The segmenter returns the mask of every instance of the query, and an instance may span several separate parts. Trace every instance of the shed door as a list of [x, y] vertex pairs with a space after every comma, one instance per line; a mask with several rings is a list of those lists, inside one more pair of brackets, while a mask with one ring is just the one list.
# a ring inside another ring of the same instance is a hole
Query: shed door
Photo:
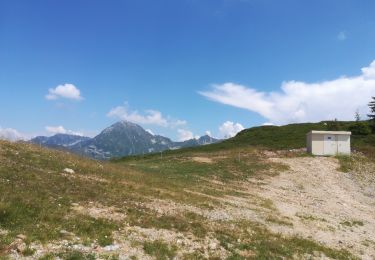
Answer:
[[324, 135], [324, 155], [334, 155], [338, 152], [337, 151], [338, 148], [336, 140], [335, 135]]
[[350, 136], [348, 135], [338, 135], [338, 153], [345, 154], [350, 154]]

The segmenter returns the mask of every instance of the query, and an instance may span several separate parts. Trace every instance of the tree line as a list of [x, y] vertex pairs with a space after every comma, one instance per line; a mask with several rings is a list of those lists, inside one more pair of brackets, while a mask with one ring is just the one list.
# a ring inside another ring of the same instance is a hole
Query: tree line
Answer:
[[[375, 133], [375, 97], [372, 97], [371, 100], [368, 105], [370, 110], [368, 116], [369, 120], [362, 120], [358, 109], [355, 113], [355, 122], [345, 129], [351, 131], [353, 135], [368, 135], [372, 133]], [[327, 129], [333, 131], [335, 131], [344, 130], [342, 125], [336, 118], [335, 120], [327, 122]]]

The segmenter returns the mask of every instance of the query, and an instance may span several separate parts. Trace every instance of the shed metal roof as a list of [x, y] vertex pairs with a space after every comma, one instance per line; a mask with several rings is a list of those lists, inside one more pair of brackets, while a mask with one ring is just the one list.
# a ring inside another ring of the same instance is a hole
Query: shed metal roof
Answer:
[[321, 131], [313, 130], [308, 133], [309, 134], [326, 134], [341, 135], [351, 135], [351, 132], [349, 131]]

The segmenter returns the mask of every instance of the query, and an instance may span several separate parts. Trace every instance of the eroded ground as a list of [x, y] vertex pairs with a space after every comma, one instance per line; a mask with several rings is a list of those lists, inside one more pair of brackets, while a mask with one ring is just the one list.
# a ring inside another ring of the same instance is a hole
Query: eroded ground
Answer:
[[[0, 200], [0, 254], [4, 257], [38, 259], [94, 259], [271, 259], [275, 258], [294, 259], [375, 259], [375, 164], [359, 153], [349, 160], [324, 157], [310, 157], [300, 153], [276, 153], [251, 149], [202, 153], [166, 155], [163, 159], [152, 157], [140, 160], [136, 158], [114, 163], [101, 163], [77, 158], [68, 154], [39, 149], [35, 147], [0, 143], [0, 180], [3, 196]], [[75, 173], [69, 174], [62, 170], [68, 167], [74, 169]]]
[[273, 201], [274, 204], [281, 215], [287, 218], [293, 223], [293, 227], [283, 226], [271, 226], [270, 229], [274, 232], [281, 232], [285, 234], [295, 234], [318, 241], [331, 247], [345, 248], [364, 259], [375, 259], [375, 187], [374, 182], [362, 183], [355, 179], [352, 173], [344, 173], [337, 170], [339, 167], [338, 160], [334, 158], [322, 157], [313, 158], [305, 157], [303, 158], [272, 158], [273, 161], [285, 163], [290, 166], [290, 170], [268, 180], [267, 184], [263, 186], [260, 195]]

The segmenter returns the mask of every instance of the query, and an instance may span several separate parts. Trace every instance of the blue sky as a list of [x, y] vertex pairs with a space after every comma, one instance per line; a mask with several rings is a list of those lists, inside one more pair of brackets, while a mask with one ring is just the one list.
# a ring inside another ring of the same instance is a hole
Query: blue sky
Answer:
[[[375, 92], [375, 32], [375, 1], [323, 0], [312, 1], [296, 0], [147, 0], [97, 1], [92, 0], [38, 1], [0, 0], [0, 130], [11, 129], [23, 135], [48, 134], [64, 131], [94, 135], [119, 119], [131, 119], [156, 133], [168, 136], [175, 140], [203, 134], [208, 130], [215, 136], [231, 135], [240, 129], [267, 123], [281, 124], [337, 118], [347, 120], [353, 118], [356, 108], [365, 116], [367, 102]], [[71, 85], [80, 92], [78, 96], [68, 92]], [[55, 93], [54, 98], [47, 98], [50, 93]]]

